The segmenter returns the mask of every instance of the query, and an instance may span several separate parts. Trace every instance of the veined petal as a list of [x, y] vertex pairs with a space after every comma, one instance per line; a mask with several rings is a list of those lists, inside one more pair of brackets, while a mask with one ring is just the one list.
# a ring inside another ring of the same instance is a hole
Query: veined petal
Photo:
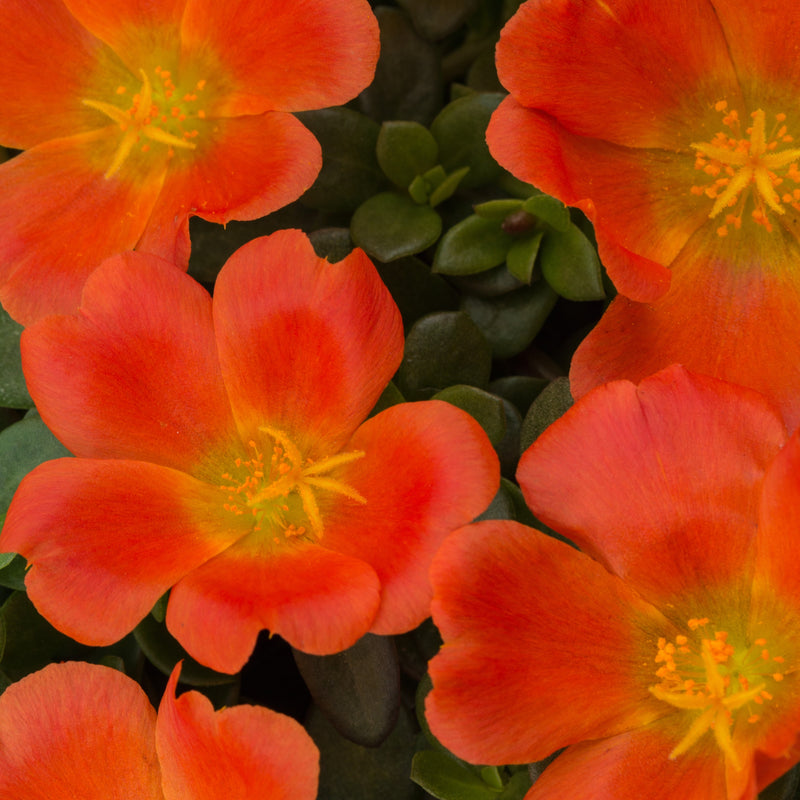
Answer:
[[133, 248], [142, 232], [161, 188], [164, 170], [139, 175], [139, 181], [127, 180], [127, 173], [111, 180], [104, 179], [104, 169], [111, 161], [116, 140], [110, 128], [86, 134], [47, 142], [17, 156], [0, 166], [0, 301], [8, 313], [21, 324], [29, 325], [44, 314], [73, 311], [77, 308], [86, 278], [102, 260], [116, 253]]
[[207, 0], [188, 0], [181, 31], [184, 63], [191, 63], [211, 48], [230, 77], [232, 90], [225, 112], [227, 116], [259, 113], [270, 110], [299, 111], [343, 104], [354, 97], [372, 81], [378, 56], [379, 38], [377, 22], [367, 0], [293, 0], [292, 4], [281, 0], [261, 0], [257, 3], [241, 0], [223, 4]]
[[403, 335], [399, 311], [368, 257], [358, 249], [334, 265], [316, 256], [305, 233], [285, 230], [247, 243], [230, 258], [216, 279], [213, 313], [223, 374], [243, 441], [258, 437], [258, 428], [266, 424], [285, 432], [307, 457], [330, 456], [338, 451], [368, 414], [402, 359]]
[[709, 618], [726, 602], [725, 619], [739, 603], [739, 618], [747, 618], [759, 487], [769, 464], [786, 440], [786, 430], [769, 401], [749, 390], [689, 373], [680, 367], [670, 367], [638, 385], [622, 381], [610, 383], [589, 394], [546, 431], [523, 455], [516, 474], [531, 509], [543, 522], [570, 538], [662, 609], [677, 597], [707, 605]]
[[218, 482], [222, 471], [213, 462], [214, 456], [235, 446], [236, 432], [218, 361], [212, 321], [211, 298], [201, 286], [166, 261], [138, 253], [126, 253], [107, 260], [87, 281], [80, 310], [75, 316], [49, 316], [24, 331], [21, 348], [26, 381], [44, 421], [74, 455], [93, 458], [131, 458], [172, 467]]
[[322, 545], [368, 562], [377, 572], [382, 588], [381, 608], [370, 631], [386, 635], [404, 632], [418, 626], [430, 613], [431, 589], [427, 573], [432, 557], [447, 534], [475, 518], [487, 507], [499, 486], [499, 467], [497, 457], [482, 429], [468, 414], [440, 400], [395, 405], [366, 421], [343, 450], [363, 451], [365, 456], [348, 464], [336, 476], [367, 499], [362, 505], [331, 494], [319, 506], [326, 525]]
[[526, 796], [524, 800], [563, 800], [566, 796], [606, 798], [617, 800], [670, 800], [675, 797], [684, 800], [708, 800], [712, 798], [726, 798], [730, 800], [756, 800], [754, 771], [750, 763], [742, 773], [740, 791], [734, 794], [728, 792], [723, 758], [710, 737], [712, 744], [700, 742], [690, 751], [671, 761], [667, 757], [678, 736], [674, 718], [667, 718], [640, 729], [625, 732], [613, 737], [582, 743], [569, 748], [550, 764]]
[[235, 119], [216, 119], [198, 123], [197, 150], [175, 155], [160, 195], [137, 247], [139, 251], [152, 253], [168, 259], [185, 268], [189, 257], [189, 216], [198, 216], [209, 221], [225, 224], [232, 220], [250, 220], [264, 216], [297, 199], [316, 179], [322, 163], [320, 146], [314, 136], [293, 115], [275, 112]]
[[680, 363], [695, 371], [753, 388], [776, 401], [790, 430], [800, 422], [800, 340], [795, 334], [800, 308], [800, 289], [786, 265], [800, 260], [800, 250], [789, 237], [763, 232], [746, 248], [734, 241], [724, 242], [706, 227], [692, 240], [672, 266], [673, 277], [669, 292], [653, 304], [635, 303], [621, 297], [615, 298], [603, 318], [576, 351], [571, 365], [570, 382], [573, 393], [578, 398], [594, 387], [619, 378], [637, 381], [672, 363]]
[[31, 565], [26, 575], [26, 586], [32, 603], [51, 624], [74, 639], [92, 645], [110, 645], [131, 631], [166, 591], [182, 577], [233, 544], [249, 531], [250, 521], [237, 522], [236, 518], [222, 511], [224, 493], [183, 473], [146, 463], [65, 458], [43, 463], [23, 479], [10, 506], [0, 539], [2, 551], [21, 553]]
[[163, 798], [155, 744], [156, 715], [145, 694], [136, 682], [114, 669], [85, 663], [68, 662], [49, 665], [11, 685], [0, 698], [0, 797], [18, 800], [107, 800], [111, 797], [123, 797], [135, 800], [159, 800]]
[[187, 0], [159, 0], [155, 2], [148, 0], [63, 0], [64, 4], [79, 22], [118, 54], [135, 76], [138, 70], [150, 65], [151, 59], [161, 51], [175, 52], [180, 35], [179, 31], [180, 23]]
[[[498, 74], [502, 83], [522, 105], [547, 112], [576, 134], [635, 147], [661, 147], [674, 152], [676, 142], [703, 110], [724, 97], [739, 97], [737, 77], [730, 60], [727, 44], [713, 6], [708, 0], [676, 0], [670, 3], [644, 4], [636, 0], [548, 0], [523, 4], [503, 30], [497, 50]], [[753, 20], [745, 11], [742, 18]]]
[[235, 673], [241, 670], [252, 652], [258, 633], [265, 629], [280, 635], [296, 648], [313, 654], [329, 654], [346, 649], [368, 631], [380, 602], [380, 582], [371, 567], [364, 562], [311, 544], [281, 541], [275, 544], [267, 531], [255, 533], [186, 576], [172, 590], [167, 610], [166, 622], [171, 633], [195, 659], [217, 671]]
[[[71, 15], [61, 0], [4, 0], [0, 12], [0, 102], [2, 106], [0, 117], [0, 141], [3, 145], [20, 149], [29, 148], [51, 139], [70, 136], [97, 127], [95, 114], [81, 103], [89, 76], [96, 80], [102, 75], [110, 84], [126, 72], [110, 51]], [[31, 54], [48, 54], [40, 59]]]
[[435, 736], [457, 755], [475, 763], [525, 763], [543, 758], [562, 746], [642, 726], [674, 709], [653, 699], [647, 688], [654, 680], [657, 637], [670, 634], [672, 627], [663, 616], [597, 563], [567, 545], [512, 521], [479, 522], [456, 531], [445, 541], [434, 560], [430, 575], [434, 586], [433, 617], [446, 643], [429, 667], [434, 686], [426, 701], [426, 715]]
[[191, 691], [175, 697], [179, 667], [175, 667], [160, 705], [156, 727], [156, 740], [162, 773], [165, 800], [224, 800], [267, 797], [271, 800], [314, 800], [317, 794], [319, 755], [317, 748], [301, 725], [291, 718], [263, 707], [240, 705], [215, 712], [211, 702], [199, 692]]

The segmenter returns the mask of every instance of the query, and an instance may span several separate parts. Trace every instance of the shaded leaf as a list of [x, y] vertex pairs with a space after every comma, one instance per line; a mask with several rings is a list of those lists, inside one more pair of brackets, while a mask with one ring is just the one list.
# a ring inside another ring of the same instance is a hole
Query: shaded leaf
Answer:
[[433, 272], [449, 275], [467, 275], [486, 271], [503, 263], [510, 248], [514, 243], [514, 238], [504, 232], [496, 221], [476, 215], [472, 215], [453, 226], [444, 234], [437, 248], [433, 263]]
[[523, 283], [530, 285], [533, 279], [542, 240], [544, 235], [543, 231], [538, 230], [531, 235], [515, 242], [508, 251], [506, 261], [507, 267], [510, 273]]
[[400, 188], [407, 189], [414, 179], [434, 167], [438, 161], [438, 146], [432, 135], [424, 126], [412, 121], [386, 121], [380, 128], [376, 149], [377, 160], [385, 175]]
[[17, 323], [0, 307], [0, 407], [18, 408], [25, 409], [33, 407], [33, 403], [27, 390], [22, 370], [19, 345], [22, 326]]
[[549, 231], [541, 244], [538, 261], [543, 277], [556, 292], [567, 299], [577, 301], [599, 300], [605, 297], [600, 262], [596, 250], [580, 230], [575, 225], [570, 225], [567, 231]]
[[523, 420], [520, 437], [520, 445], [522, 453], [542, 434], [547, 427], [562, 416], [574, 403], [570, 390], [568, 378], [564, 377], [558, 377], [545, 387], [534, 401]]
[[507, 430], [506, 417], [502, 399], [474, 386], [460, 385], [453, 385], [438, 392], [431, 398], [446, 401], [470, 414], [483, 428], [493, 446], [497, 447], [503, 439]]

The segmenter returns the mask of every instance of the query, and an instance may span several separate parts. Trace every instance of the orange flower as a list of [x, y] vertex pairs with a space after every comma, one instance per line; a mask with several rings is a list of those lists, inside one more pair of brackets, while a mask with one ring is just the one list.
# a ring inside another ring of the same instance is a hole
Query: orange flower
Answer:
[[76, 662], [50, 665], [10, 686], [0, 697], [0, 796], [5, 800], [106, 800], [112, 796], [144, 800], [221, 800], [268, 797], [278, 800], [315, 800], [320, 760], [317, 749], [304, 729], [295, 720], [262, 707], [239, 706], [215, 712], [207, 698], [193, 691], [174, 697], [180, 666], [173, 671], [157, 715], [137, 682], [108, 667]]
[[427, 715], [435, 735], [456, 754], [475, 763], [528, 763], [566, 747], [529, 791], [526, 800], [560, 800], [566, 797], [606, 797], [618, 800], [748, 800], [800, 760], [800, 571], [800, 437], [789, 438], [776, 410], [756, 392], [671, 367], [639, 384], [617, 381], [592, 391], [534, 443], [521, 460], [517, 477], [534, 514], [584, 551], [514, 522], [480, 522], [456, 532], [445, 541], [432, 566], [433, 616], [446, 644], [430, 665], [434, 688], [427, 701]]
[[620, 294], [574, 357], [570, 379], [576, 397], [612, 378], [640, 379], [672, 363], [755, 388], [778, 401], [791, 427], [800, 422], [800, 338], [795, 334], [800, 313], [800, 112], [796, 98], [800, 89], [795, 42], [800, 32], [800, 7], [777, 0], [754, 3], [718, 0], [639, 2], [635, 0], [540, 0], [524, 4], [503, 32], [497, 51], [498, 74], [511, 93], [495, 114], [487, 135], [493, 155], [516, 175], [584, 211], [594, 223], [600, 255]]
[[312, 184], [321, 166], [320, 146], [310, 132], [289, 112], [340, 104], [352, 98], [372, 80], [379, 47], [377, 23], [366, 0], [271, 0], [218, 2], [214, 0], [41, 0], [33, 9], [26, 0], [3, 0], [0, 30], [0, 143], [26, 152], [0, 166], [0, 301], [11, 316], [26, 326], [47, 312], [71, 312], [79, 305], [81, 288], [92, 269], [109, 256], [133, 248], [168, 259], [185, 269], [189, 253], [188, 219], [191, 215], [219, 223], [259, 218], [296, 199]]
[[0, 539], [0, 551], [20, 552], [31, 564], [25, 580], [31, 600], [52, 624], [80, 642], [109, 645], [129, 632], [171, 586], [166, 625], [194, 658], [217, 670], [234, 673], [247, 661], [261, 628], [277, 632], [298, 649], [318, 654], [341, 651], [367, 632], [392, 635], [416, 627], [429, 613], [428, 565], [443, 536], [474, 518], [487, 506], [499, 484], [498, 460], [480, 426], [469, 415], [440, 400], [396, 405], [364, 421], [401, 361], [404, 338], [399, 311], [368, 258], [358, 249], [335, 266], [319, 258], [301, 231], [282, 231], [246, 244], [231, 257], [218, 276], [213, 300], [194, 280], [153, 256], [131, 253], [110, 258], [88, 279], [77, 315], [47, 317], [22, 332], [23, 367], [29, 389], [45, 422], [76, 457], [45, 462], [24, 478], [11, 504]]

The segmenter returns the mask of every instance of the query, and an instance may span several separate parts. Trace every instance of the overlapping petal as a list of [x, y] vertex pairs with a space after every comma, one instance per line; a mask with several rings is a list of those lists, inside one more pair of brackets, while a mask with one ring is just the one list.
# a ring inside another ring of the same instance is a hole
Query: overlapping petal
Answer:
[[737, 594], [733, 587], [752, 579], [749, 569], [758, 514], [758, 491], [768, 466], [786, 440], [786, 431], [775, 409], [762, 396], [742, 388], [690, 374], [680, 367], [671, 367], [638, 385], [620, 381], [600, 387], [591, 394], [591, 402], [579, 403], [532, 445], [520, 461], [517, 478], [534, 513], [633, 585], [660, 608], [669, 596], [713, 603], [720, 586], [729, 586], [732, 598]]
[[299, 231], [280, 231], [271, 236], [250, 242], [233, 255], [218, 276], [214, 301], [214, 321], [223, 373], [243, 441], [254, 438], [264, 421], [290, 435], [302, 450], [314, 458], [335, 453], [349, 438], [373, 406], [401, 361], [403, 344], [402, 323], [396, 306], [366, 255], [358, 249], [336, 265], [317, 258], [307, 237]]
[[302, 542], [272, 541], [266, 534], [253, 534], [186, 576], [172, 589], [166, 619], [168, 628], [194, 658], [220, 672], [237, 673], [250, 656], [259, 632], [264, 629], [280, 635], [298, 650], [320, 655], [333, 653], [348, 648], [368, 630], [380, 602], [380, 583], [373, 569], [362, 560]]
[[222, 512], [223, 494], [217, 489], [178, 471], [142, 462], [66, 459], [45, 462], [25, 477], [11, 503], [0, 539], [0, 551], [21, 553], [31, 565], [26, 574], [26, 587], [33, 604], [57, 629], [86, 644], [108, 645], [128, 634], [172, 585], [248, 533], [247, 521]]
[[156, 743], [162, 774], [165, 800], [246, 800], [266, 796], [273, 800], [312, 800], [316, 797], [319, 768], [319, 753], [308, 735], [295, 720], [262, 707], [242, 705], [215, 712], [209, 700], [197, 692], [188, 692], [175, 699], [177, 669], [171, 677], [160, 705], [156, 730]]
[[514, 522], [490, 521], [473, 524], [450, 535], [437, 555], [430, 573], [435, 589], [432, 615], [447, 644], [429, 665], [434, 687], [426, 702], [426, 714], [436, 736], [458, 755], [476, 763], [522, 763], [542, 759], [558, 748], [589, 738], [604, 737], [647, 724], [672, 710], [652, 698], [647, 690], [653, 675], [641, 667], [653, 659], [645, 644], [671, 628], [662, 615], [594, 561], [557, 540]]
[[213, 328], [210, 296], [200, 285], [168, 263], [146, 254], [128, 253], [108, 259], [88, 280], [78, 315], [48, 317], [25, 330], [21, 347], [26, 380], [45, 422], [74, 455], [95, 458], [125, 458], [148, 461], [203, 476], [218, 484], [222, 469], [215, 469], [215, 457], [235, 449], [238, 440], [219, 366]]

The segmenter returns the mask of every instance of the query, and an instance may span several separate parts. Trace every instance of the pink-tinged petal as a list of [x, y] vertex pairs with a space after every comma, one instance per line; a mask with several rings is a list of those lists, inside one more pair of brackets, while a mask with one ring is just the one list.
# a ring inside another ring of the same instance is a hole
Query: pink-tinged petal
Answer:
[[639, 150], [573, 135], [550, 116], [521, 106], [511, 98], [506, 98], [494, 113], [487, 130], [487, 141], [495, 159], [519, 178], [530, 183], [567, 204], [581, 208], [595, 224], [599, 251], [618, 290], [633, 299], [651, 301], [662, 295], [669, 285], [669, 272], [666, 268], [678, 254], [695, 231], [708, 223], [709, 202], [699, 202], [690, 190], [696, 178], [693, 156], [654, 150]]
[[251, 241], [234, 253], [217, 277], [213, 310], [223, 374], [243, 440], [258, 439], [258, 427], [267, 424], [288, 434], [303, 453], [311, 457], [327, 456], [338, 451], [365, 418], [401, 362], [403, 343], [402, 323], [398, 309], [369, 259], [358, 249], [334, 265], [317, 257], [306, 235], [294, 229]]
[[160, 705], [156, 727], [156, 741], [163, 778], [165, 800], [254, 800], [259, 797], [274, 800], [314, 800], [317, 794], [319, 766], [319, 752], [309, 736], [297, 721], [263, 707], [242, 705], [215, 712], [211, 702], [199, 692], [191, 691], [174, 698], [180, 666], [175, 668]]
[[381, 607], [370, 631], [386, 635], [409, 631], [430, 615], [431, 589], [428, 576], [429, 565], [442, 540], [453, 530], [469, 522], [487, 508], [499, 485], [499, 468], [497, 456], [481, 427], [465, 412], [439, 400], [393, 406], [363, 424], [343, 450], [363, 451], [365, 456], [342, 468], [336, 478], [357, 490], [367, 501], [363, 505], [332, 494], [318, 498], [325, 525], [323, 545], [369, 563], [378, 574], [382, 589]]
[[6, 800], [107, 800], [118, 797], [134, 800], [159, 800], [163, 799], [155, 742], [156, 713], [138, 684], [120, 672], [107, 667], [73, 662], [50, 665], [10, 686], [0, 698], [0, 796]]
[[529, 506], [541, 520], [569, 538], [628, 582], [662, 610], [678, 597], [698, 607], [692, 615], [714, 616], [722, 597], [729, 606], [724, 618], [730, 618], [732, 602], [741, 602], [741, 614], [746, 617], [760, 485], [769, 464], [786, 441], [786, 430], [769, 401], [752, 391], [689, 373], [681, 367], [670, 367], [636, 386], [623, 380], [599, 387], [575, 405], [528, 449], [520, 461], [517, 476]]
[[800, 259], [800, 248], [787, 236], [754, 229], [752, 246], [744, 247], [734, 239], [723, 240], [710, 229], [704, 229], [692, 240], [672, 266], [673, 277], [669, 292], [653, 304], [635, 303], [618, 296], [599, 323], [575, 352], [569, 377], [573, 393], [578, 398], [594, 387], [619, 378], [637, 381], [673, 363], [682, 363], [686, 368], [758, 390], [777, 403], [790, 430], [800, 422], [800, 339], [795, 334], [800, 307], [800, 290], [790, 271], [779, 265], [794, 264]]
[[58, 629], [77, 640], [90, 645], [108, 645], [127, 635], [174, 583], [245, 535], [251, 526], [222, 511], [223, 493], [182, 473], [147, 463], [66, 458], [43, 463], [23, 479], [10, 505], [0, 539], [2, 552], [20, 552], [31, 565], [25, 577], [29, 597], [42, 615]]
[[276, 112], [241, 118], [198, 121], [197, 148], [184, 157], [176, 152], [162, 191], [137, 247], [139, 251], [155, 253], [185, 268], [189, 257], [189, 218], [194, 215], [216, 223], [260, 218], [296, 200], [316, 179], [322, 164], [321, 149], [315, 137], [292, 115]]
[[444, 542], [430, 569], [434, 589], [433, 618], [446, 643], [429, 665], [433, 688], [426, 701], [426, 715], [434, 735], [455, 754], [474, 763], [525, 763], [543, 758], [562, 746], [643, 726], [674, 709], [653, 699], [647, 688], [656, 680], [653, 662], [658, 636], [669, 636], [672, 628], [662, 615], [594, 561], [565, 544], [513, 521], [486, 521], [461, 528]]
[[108, 49], [85, 29], [68, 11], [62, 0], [4, 0], [0, 9], [0, 95], [2, 106], [0, 117], [0, 144], [24, 150], [54, 138], [65, 137], [97, 127], [96, 114], [79, 101], [87, 97], [87, 83], [94, 85], [101, 80], [116, 86], [127, 71]]
[[131, 458], [180, 469], [219, 484], [222, 471], [213, 457], [231, 449], [238, 440], [217, 357], [209, 294], [198, 284], [166, 261], [136, 253], [126, 253], [107, 260], [88, 280], [78, 315], [47, 317], [24, 331], [21, 348], [27, 385], [46, 424], [74, 455], [93, 458]]
[[142, 232], [161, 188], [163, 174], [152, 174], [135, 182], [126, 176], [107, 180], [103, 177], [106, 166], [111, 163], [116, 138], [106, 129], [74, 137], [50, 141], [17, 156], [0, 166], [0, 303], [15, 320], [27, 326], [45, 314], [72, 312], [78, 307], [83, 286], [89, 274], [104, 259], [116, 253], [133, 248]]
[[711, 744], [700, 742], [688, 752], [671, 761], [667, 756], [679, 735], [672, 717], [641, 728], [606, 739], [582, 743], [568, 749], [550, 764], [525, 797], [525, 800], [563, 800], [568, 797], [583, 798], [607, 798], [615, 800], [712, 800], [755, 800], [756, 794], [754, 771], [750, 763], [740, 772], [736, 787], [727, 785], [723, 760], [712, 736], [708, 734]]
[[[576, 134], [638, 147], [662, 147], [675, 153], [675, 141], [705, 109], [722, 99], [738, 97], [738, 82], [713, 5], [707, 0], [676, 0], [653, 7], [638, 0], [590, 0], [547, 0], [524, 3], [503, 30], [497, 49], [498, 74], [502, 83], [521, 104], [546, 111]], [[761, 15], [740, 8], [740, 16], [752, 25]]]
[[168, 629], [194, 659], [220, 672], [236, 673], [243, 667], [252, 652], [258, 633], [265, 629], [280, 635], [294, 647], [305, 652], [322, 655], [341, 651], [352, 645], [369, 629], [380, 602], [380, 586], [376, 575], [368, 564], [312, 544], [282, 541], [274, 543], [268, 531], [254, 533], [186, 576], [171, 592], [166, 618]]
[[162, 53], [176, 52], [179, 35], [179, 26], [187, 0], [85, 0], [63, 0], [64, 4], [75, 18], [87, 29], [113, 49], [126, 64], [133, 74], [137, 75], [140, 69], [156, 65], [151, 62]]
[[372, 81], [379, 52], [379, 35], [377, 22], [366, 0], [265, 0], [255, 3], [237, 0], [222, 4], [207, 0], [189, 0], [181, 29], [184, 63], [193, 63], [206, 57], [211, 51], [233, 88], [224, 108], [226, 115], [252, 114], [270, 110], [299, 111], [343, 104], [354, 97]]

